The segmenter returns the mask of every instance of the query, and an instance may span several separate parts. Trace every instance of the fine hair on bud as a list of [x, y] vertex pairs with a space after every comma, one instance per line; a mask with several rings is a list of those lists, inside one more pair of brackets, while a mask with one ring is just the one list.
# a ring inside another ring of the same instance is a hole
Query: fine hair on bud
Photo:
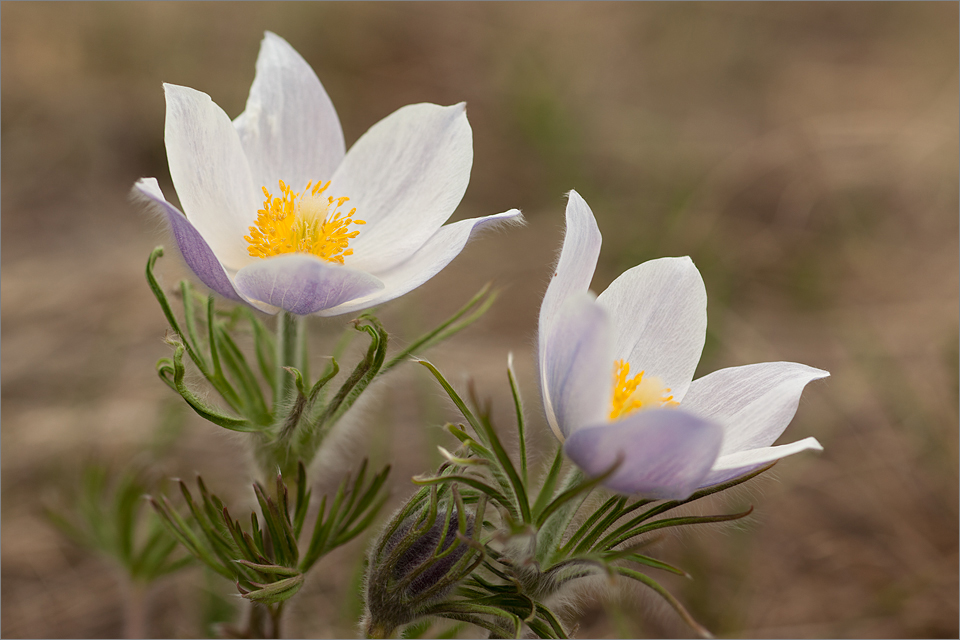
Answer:
[[430, 489], [430, 500], [425, 500], [425, 492], [418, 493], [391, 520], [371, 550], [366, 578], [364, 630], [368, 637], [388, 637], [398, 627], [415, 621], [428, 606], [445, 598], [464, 577], [474, 569], [483, 557], [473, 539], [476, 514], [467, 511], [455, 488], [447, 492], [450, 497], [449, 504], [439, 504], [436, 487]]

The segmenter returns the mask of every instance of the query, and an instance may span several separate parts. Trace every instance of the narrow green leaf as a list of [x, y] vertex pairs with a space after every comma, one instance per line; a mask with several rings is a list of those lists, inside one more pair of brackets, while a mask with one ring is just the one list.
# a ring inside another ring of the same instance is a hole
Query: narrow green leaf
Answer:
[[203, 360], [202, 350], [202, 346], [196, 326], [196, 312], [193, 299], [194, 293], [193, 288], [187, 279], [179, 282], [181, 293], [186, 331], [186, 335], [181, 335], [181, 338], [191, 343], [199, 357]]
[[483, 493], [505, 508], [515, 518], [519, 519], [519, 515], [513, 502], [494, 488], [480, 480], [473, 477], [460, 474], [453, 474], [449, 475], [436, 477], [430, 477], [416, 476], [412, 480], [415, 484], [427, 486], [447, 483], [452, 481], [461, 482]]
[[713, 638], [712, 634], [692, 617], [678, 600], [663, 587], [654, 580], [642, 573], [626, 567], [617, 566], [613, 569], [621, 575], [631, 578], [649, 587], [666, 601], [690, 627], [702, 637], [707, 638]]
[[722, 515], [706, 516], [693, 516], [669, 518], [659, 520], [643, 525], [624, 533], [616, 538], [609, 546], [610, 549], [636, 536], [652, 531], [663, 528], [701, 524], [725, 522], [739, 519], [748, 516], [753, 510], [752, 506], [747, 510], [740, 513]]
[[298, 540], [301, 533], [309, 505], [310, 496], [312, 492], [307, 490], [307, 483], [305, 467], [302, 461], [299, 461], [297, 468], [297, 493], [294, 516], [294, 532], [295, 536]]
[[[428, 349], [453, 335], [471, 324], [481, 317], [490, 307], [497, 296], [497, 292], [490, 293], [491, 283], [487, 283], [462, 307], [453, 315], [436, 328], [417, 339], [390, 360], [381, 370], [384, 374], [395, 366], [407, 359], [414, 353]], [[480, 306], [478, 310], [461, 323], [453, 325], [472, 308], [478, 304], [484, 297], [488, 297]]]
[[[216, 326], [215, 336], [221, 349], [221, 355], [224, 365], [233, 378], [238, 382], [242, 391], [242, 404], [256, 421], [262, 424], [269, 424], [272, 415], [267, 407], [263, 393], [255, 376], [246, 361], [245, 357], [228, 332], [222, 326]], [[230, 386], [225, 377], [221, 375], [224, 385]]]
[[276, 369], [274, 358], [276, 346], [272, 335], [263, 323], [248, 309], [244, 307], [237, 307], [250, 323], [253, 332], [255, 353], [259, 369], [269, 388], [274, 389]]
[[174, 384], [177, 391], [198, 414], [205, 419], [217, 425], [234, 431], [249, 432], [258, 430], [256, 425], [243, 418], [238, 418], [226, 415], [207, 405], [197, 396], [185, 386], [183, 381], [185, 373], [182, 361], [184, 347], [182, 343], [178, 343], [176, 349], [173, 361], [174, 367]]
[[515, 408], [517, 419], [518, 437], [521, 465], [521, 475], [524, 486], [527, 486], [528, 476], [528, 465], [526, 448], [525, 425], [522, 402], [515, 374], [513, 368], [513, 355], [512, 352], [508, 354], [508, 360], [507, 373]]
[[541, 525], [556, 511], [566, 503], [572, 500], [581, 494], [590, 492], [608, 478], [615, 472], [622, 462], [622, 456], [606, 471], [601, 475], [591, 479], [586, 480], [571, 488], [564, 491], [551, 502], [547, 506], [540, 514], [537, 519], [537, 526]]
[[289, 577], [300, 575], [300, 572], [296, 569], [273, 564], [261, 564], [252, 562], [245, 560], [236, 560], [235, 562], [265, 575]]
[[558, 446], [554, 459], [545, 477], [533, 509], [534, 518], [539, 519], [540, 515], [552, 499], [555, 490], [556, 484], [563, 461], [563, 450], [562, 446]]
[[[150, 254], [146, 267], [146, 277], [150, 288], [158, 302], [170, 326], [182, 340], [184, 335], [173, 313], [166, 295], [158, 283], [153, 272], [157, 259], [163, 255], [164, 251], [162, 246], [157, 246]], [[205, 376], [210, 375], [205, 362], [193, 345], [187, 342], [185, 347], [190, 357]]]
[[243, 598], [264, 604], [275, 604], [280, 603], [288, 599], [297, 593], [303, 585], [304, 577], [301, 573], [297, 575], [265, 585], [258, 589], [242, 594]]

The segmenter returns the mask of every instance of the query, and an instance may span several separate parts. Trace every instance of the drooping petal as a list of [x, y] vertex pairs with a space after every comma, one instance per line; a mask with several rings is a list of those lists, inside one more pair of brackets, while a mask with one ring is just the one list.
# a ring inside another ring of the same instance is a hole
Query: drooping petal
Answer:
[[545, 343], [549, 328], [562, 305], [571, 294], [580, 293], [588, 290], [595, 270], [600, 250], [602, 238], [592, 211], [580, 195], [576, 191], [570, 190], [565, 214], [566, 224], [564, 239], [559, 259], [542, 301], [538, 325], [538, 365], [542, 373], [546, 354]]
[[716, 459], [722, 440], [722, 427], [679, 409], [652, 409], [633, 413], [613, 423], [580, 429], [566, 441], [565, 450], [568, 456], [589, 475], [598, 476], [607, 471], [622, 457], [622, 461], [617, 470], [604, 484], [618, 493], [635, 494], [656, 499], [684, 499], [702, 485]]
[[186, 217], [178, 210], [166, 201], [155, 178], [143, 178], [134, 185], [135, 193], [148, 199], [150, 203], [160, 209], [166, 216], [184, 259], [188, 266], [207, 287], [229, 299], [243, 301], [242, 297], [237, 293], [227, 274], [207, 243]]
[[357, 209], [356, 218], [367, 222], [350, 244], [356, 253], [352, 261], [357, 268], [373, 273], [382, 272], [410, 258], [447, 220], [460, 202], [468, 184], [473, 157], [471, 129], [466, 117], [464, 103], [448, 107], [429, 104], [416, 104], [403, 107], [374, 125], [354, 144], [333, 176], [331, 187], [325, 192], [331, 197], [350, 197], [346, 206]]
[[281, 178], [295, 191], [301, 191], [309, 181], [329, 180], [344, 157], [345, 151], [344, 137], [337, 114], [331, 101], [310, 65], [282, 38], [270, 32], [265, 32], [256, 65], [256, 75], [243, 113], [233, 121], [247, 158], [256, 188], [265, 187], [275, 194]]
[[258, 260], [240, 270], [235, 277], [235, 284], [240, 293], [250, 298], [279, 308], [297, 315], [309, 315], [366, 295], [383, 287], [383, 283], [372, 275], [343, 266], [326, 262], [308, 254], [285, 254], [273, 258]]
[[713, 468], [701, 486], [709, 486], [724, 482], [738, 477], [776, 460], [807, 450], [823, 451], [823, 448], [815, 438], [809, 437], [796, 442], [784, 445], [754, 449], [720, 456], [715, 463]]
[[650, 260], [622, 273], [597, 299], [608, 310], [614, 322], [616, 357], [628, 361], [633, 372], [645, 371], [646, 375], [657, 377], [670, 389], [675, 401], [681, 401], [688, 389], [703, 349], [707, 324], [706, 309], [707, 298], [705, 288], [699, 272], [689, 257]]
[[260, 204], [237, 133], [226, 114], [206, 94], [186, 87], [164, 84], [166, 103], [165, 141], [171, 176], [184, 212], [225, 267], [235, 270], [253, 260], [246, 251], [247, 243], [242, 239], [255, 219]]
[[725, 433], [721, 456], [770, 446], [782, 434], [795, 414], [804, 387], [811, 381], [829, 376], [828, 372], [797, 363], [785, 362], [772, 362], [721, 369], [694, 381], [682, 403], [684, 409], [723, 425]]
[[612, 394], [612, 380], [613, 344], [608, 315], [587, 290], [571, 295], [557, 313], [550, 326], [544, 349], [545, 356], [541, 369], [541, 390], [549, 424], [561, 443], [582, 427], [601, 423], [608, 419]]
[[332, 316], [354, 312], [374, 306], [398, 297], [418, 287], [434, 276], [455, 258], [478, 231], [513, 221], [520, 222], [522, 218], [519, 210], [513, 209], [503, 213], [460, 221], [443, 227], [406, 261], [384, 272], [375, 274], [383, 283], [383, 288], [368, 295], [319, 312], [320, 316]]

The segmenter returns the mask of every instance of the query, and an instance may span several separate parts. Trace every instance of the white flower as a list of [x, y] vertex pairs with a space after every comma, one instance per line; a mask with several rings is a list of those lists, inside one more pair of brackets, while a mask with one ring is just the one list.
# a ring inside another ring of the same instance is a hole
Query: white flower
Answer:
[[808, 382], [828, 376], [827, 372], [796, 363], [774, 362], [723, 369], [692, 381], [703, 347], [706, 328], [706, 292], [699, 272], [688, 257], [652, 260], [626, 271], [596, 298], [588, 290], [600, 252], [601, 236], [591, 209], [575, 191], [570, 192], [566, 213], [566, 232], [559, 263], [541, 305], [538, 342], [541, 389], [547, 420], [570, 458], [590, 475], [601, 475], [622, 457], [622, 463], [605, 484], [618, 492], [661, 498], [683, 499], [699, 488], [729, 480], [778, 459], [808, 449], [823, 449], [813, 437], [782, 446], [771, 446], [794, 417], [802, 390]]
[[346, 153], [343, 135], [334, 107], [312, 69], [286, 41], [268, 31], [263, 40], [245, 112], [232, 121], [204, 92], [165, 83], [166, 111], [165, 140], [171, 176], [185, 215], [166, 201], [155, 178], [140, 179], [134, 189], [164, 211], [186, 262], [202, 282], [225, 297], [244, 302], [271, 314], [283, 310], [300, 315], [315, 314], [329, 316], [354, 312], [393, 299], [423, 284], [455, 258], [475, 231], [492, 223], [521, 219], [519, 210], [443, 225], [457, 207], [467, 187], [472, 161], [472, 135], [463, 104], [447, 107], [430, 104], [406, 105], [376, 124]]

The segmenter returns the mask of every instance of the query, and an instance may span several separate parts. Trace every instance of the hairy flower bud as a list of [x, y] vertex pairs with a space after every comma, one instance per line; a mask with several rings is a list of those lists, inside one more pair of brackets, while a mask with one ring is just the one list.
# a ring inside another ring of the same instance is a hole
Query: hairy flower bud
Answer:
[[431, 505], [421, 509], [414, 515], [406, 515], [407, 509], [401, 510], [385, 530], [370, 553], [366, 584], [366, 610], [363, 622], [364, 630], [368, 637], [387, 637], [398, 627], [414, 621], [422, 615], [427, 606], [444, 598], [464, 576], [472, 570], [478, 557], [469, 538], [474, 533], [474, 514], [465, 513], [462, 521], [458, 508], [438, 507], [434, 498]]

